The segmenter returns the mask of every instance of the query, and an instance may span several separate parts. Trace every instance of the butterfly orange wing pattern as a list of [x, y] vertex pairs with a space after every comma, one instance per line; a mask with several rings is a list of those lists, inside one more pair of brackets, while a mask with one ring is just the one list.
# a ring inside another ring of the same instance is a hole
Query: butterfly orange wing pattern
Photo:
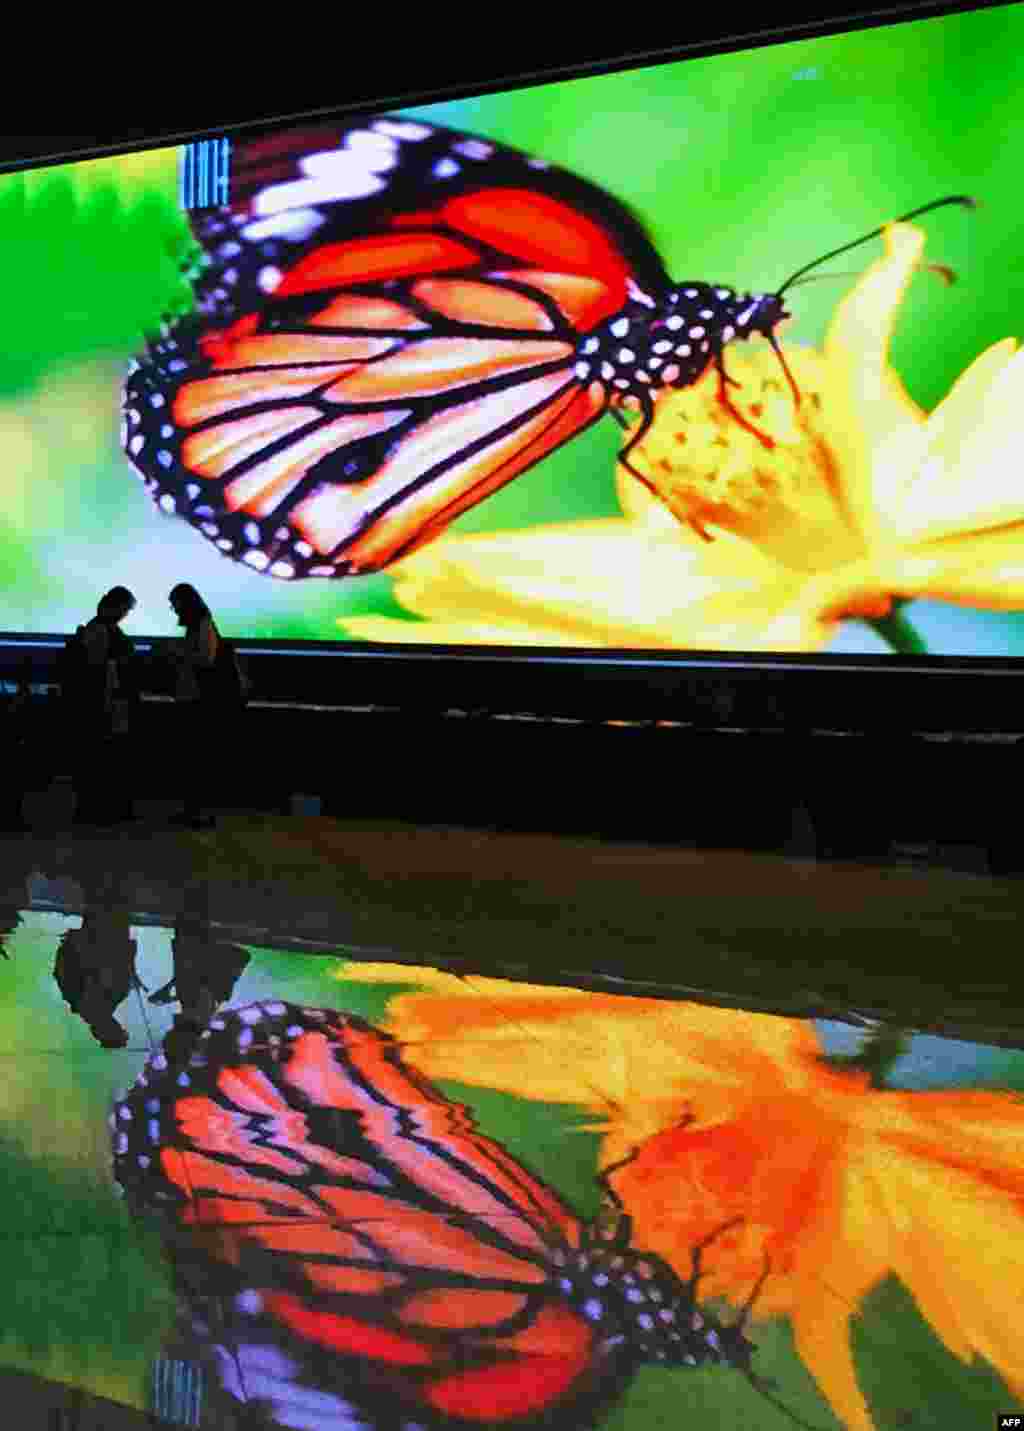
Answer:
[[438, 127], [385, 116], [358, 126], [305, 130], [242, 143], [233, 160], [232, 203], [192, 216], [202, 253], [195, 281], [197, 311], [166, 330], [126, 382], [123, 442], [159, 508], [186, 519], [226, 556], [279, 578], [338, 577], [381, 570], [445, 531], [453, 520], [599, 418], [610, 407], [607, 385], [579, 377], [576, 352], [582, 336], [621, 309], [637, 286], [663, 287], [668, 279], [641, 225], [623, 205], [587, 181], [499, 145]]
[[[740, 1332], [697, 1313], [692, 1294], [660, 1260], [630, 1249], [628, 1218], [584, 1225], [555, 1193], [476, 1128], [469, 1114], [404, 1065], [396, 1042], [353, 1015], [269, 1002], [222, 1014], [212, 1021], [184, 1068], [157, 1054], [113, 1113], [114, 1172], [136, 1214], [162, 1213], [178, 1269], [191, 1265], [192, 1327], [225, 1395], [263, 1413], [270, 1425], [447, 1427], [591, 1425], [645, 1359], [694, 1366], [709, 1360], [746, 1367], [752, 1349]], [[211, 1291], [228, 1311], [226, 1323], [210, 1311]]]

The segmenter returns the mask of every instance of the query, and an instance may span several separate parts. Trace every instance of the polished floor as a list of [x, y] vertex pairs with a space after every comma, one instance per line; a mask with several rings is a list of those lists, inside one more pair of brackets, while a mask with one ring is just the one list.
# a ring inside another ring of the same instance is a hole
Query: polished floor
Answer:
[[820, 862], [799, 814], [787, 849], [775, 855], [222, 811], [213, 830], [180, 831], [154, 801], [131, 827], [71, 827], [59, 790], [27, 801], [31, 835], [0, 837], [0, 1046], [5, 1068], [0, 1134], [8, 1311], [0, 1348], [0, 1385], [27, 1431], [141, 1426], [357, 1428], [792, 1426], [871, 1428], [990, 1425], [1024, 1401], [1024, 1099], [1024, 994], [1018, 925], [1024, 880], [993, 877], [977, 849], [896, 850], [872, 864]]

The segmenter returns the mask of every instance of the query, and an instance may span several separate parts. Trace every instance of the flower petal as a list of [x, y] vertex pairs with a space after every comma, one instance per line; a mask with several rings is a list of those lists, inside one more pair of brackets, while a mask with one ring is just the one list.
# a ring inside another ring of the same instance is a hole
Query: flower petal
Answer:
[[944, 540], [880, 559], [876, 579], [880, 588], [902, 596], [928, 598], [962, 606], [992, 610], [1015, 611], [1024, 609], [1024, 525], [1024, 521], [1004, 529]]
[[932, 540], [952, 534], [975, 532], [1024, 521], [1024, 489], [1018, 479], [1021, 449], [1024, 444], [1024, 352], [1009, 339], [992, 346], [972, 364], [928, 422], [925, 431], [926, 443], [916, 479], [908, 489], [897, 517], [897, 531], [904, 541]]
[[518, 985], [483, 978], [463, 979], [443, 972], [392, 965], [347, 965], [338, 977], [351, 981], [420, 984], [425, 991], [399, 994], [389, 1002], [388, 1030], [402, 1043], [410, 1062], [428, 1077], [455, 1080], [545, 1102], [574, 1103], [602, 1114], [614, 1145], [603, 1160], [610, 1162], [677, 1120], [696, 1089], [701, 1091], [706, 1116], [724, 1115], [738, 1100], [745, 1104], [753, 1087], [801, 1085], [816, 1073], [815, 1056], [821, 1050], [812, 1028], [798, 1021], [689, 1004], [603, 994], [557, 987]]
[[890, 1261], [884, 1219], [870, 1172], [858, 1159], [856, 1147], [847, 1143], [845, 1159], [831, 1170], [829, 1190], [809, 1220], [799, 1243], [791, 1276], [791, 1319], [796, 1350], [828, 1400], [840, 1422], [851, 1431], [877, 1431], [858, 1382], [852, 1354], [850, 1320], [863, 1296], [885, 1276]]
[[[750, 544], [724, 533], [707, 543], [680, 528], [658, 535], [626, 520], [609, 519], [442, 540], [405, 561], [396, 571], [395, 596], [405, 607], [428, 620], [422, 625], [369, 617], [341, 618], [339, 623], [353, 633], [434, 642], [462, 637], [499, 644], [538, 644], [649, 649], [691, 649], [705, 642], [715, 647], [718, 630], [730, 649], [763, 649], [760, 629], [774, 610], [780, 568]], [[704, 598], [716, 603], [708, 627], [700, 603]]]
[[925, 414], [911, 399], [888, 361], [888, 349], [899, 306], [913, 276], [926, 240], [922, 231], [900, 223], [885, 231], [886, 255], [870, 267], [835, 312], [825, 342], [825, 354], [846, 392], [845, 411], [830, 410], [830, 427], [845, 478], [848, 507], [857, 515], [861, 530], [872, 545], [884, 538], [890, 511], [900, 509], [902, 488], [920, 466]]
[[1024, 1357], [1020, 1341], [1019, 1290], [1024, 1280], [1024, 1101], [1014, 1096], [973, 1090], [936, 1093], [889, 1093], [864, 1101], [861, 1125], [875, 1129], [876, 1185], [885, 1210], [892, 1270], [913, 1294], [921, 1312], [952, 1353], [967, 1363], [979, 1354], [998, 1370], [1011, 1389], [1024, 1385]]
[[615, 471], [616, 494], [623, 514], [628, 520], [645, 527], [655, 534], [677, 534], [680, 530], [679, 522], [663, 501], [618, 462]]

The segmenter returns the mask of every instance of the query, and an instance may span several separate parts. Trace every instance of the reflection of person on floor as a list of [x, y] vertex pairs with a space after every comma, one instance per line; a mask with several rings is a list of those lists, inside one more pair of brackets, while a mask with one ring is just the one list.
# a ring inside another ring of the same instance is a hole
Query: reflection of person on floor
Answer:
[[183, 912], [176, 922], [172, 945], [174, 964], [174, 979], [150, 996], [151, 1004], [166, 1004], [176, 999], [181, 1009], [164, 1041], [165, 1052], [173, 1060], [191, 1050], [198, 1036], [220, 1006], [231, 999], [236, 983], [250, 962], [250, 955], [240, 946], [211, 939], [209, 921], [197, 918], [194, 913]]
[[135, 608], [135, 597], [125, 587], [115, 587], [98, 602], [96, 617], [75, 633], [80, 643], [80, 657], [65, 691], [67, 714], [80, 745], [76, 785], [78, 796], [77, 821], [110, 824], [131, 818], [131, 805], [123, 786], [125, 764], [118, 747], [130, 709], [138, 701], [138, 668], [133, 643], [120, 629], [120, 623]]
[[7, 945], [21, 925], [24, 912], [30, 908], [32, 897], [28, 881], [40, 868], [40, 861], [31, 846], [25, 843], [18, 842], [8, 845], [0, 860], [0, 953], [6, 960], [11, 957]]
[[54, 969], [54, 977], [66, 1002], [87, 1024], [97, 1041], [105, 1048], [124, 1048], [129, 1040], [128, 1032], [114, 1019], [114, 1012], [137, 983], [135, 968], [137, 941], [130, 936], [130, 913], [126, 910], [93, 906], [85, 909], [81, 928], [67, 931], [62, 937]]

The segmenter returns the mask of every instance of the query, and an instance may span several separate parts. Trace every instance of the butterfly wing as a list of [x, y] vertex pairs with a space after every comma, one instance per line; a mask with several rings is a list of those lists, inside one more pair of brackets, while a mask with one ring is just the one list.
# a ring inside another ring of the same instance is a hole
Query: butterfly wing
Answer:
[[623, 307], [633, 293], [666, 287], [668, 278], [642, 226], [625, 206], [589, 182], [497, 144], [438, 127], [387, 117], [360, 125], [304, 130], [245, 141], [235, 154], [230, 205], [191, 217], [204, 257], [195, 281], [197, 312], [168, 330], [128, 379], [123, 444], [160, 508], [186, 518], [226, 555], [279, 578], [332, 577], [380, 570], [441, 533], [457, 517], [607, 411], [606, 387], [577, 379], [574, 360], [579, 336]]
[[[467, 1112], [402, 1065], [394, 1042], [355, 1017], [266, 1003], [215, 1018], [185, 1070], [157, 1055], [114, 1114], [115, 1173], [136, 1212], [162, 1211], [176, 1231], [179, 1265], [192, 1261], [196, 1330], [214, 1358], [220, 1385], [235, 1400], [257, 1403], [280, 1424], [297, 1425], [312, 1406], [324, 1427], [362, 1417], [389, 1424], [540, 1426], [556, 1410], [576, 1425], [618, 1390], [629, 1368], [556, 1287], [557, 1269], [580, 1243], [581, 1225], [556, 1195], [475, 1128]], [[217, 1329], [208, 1308], [211, 1287], [230, 1299], [232, 1327]]]

